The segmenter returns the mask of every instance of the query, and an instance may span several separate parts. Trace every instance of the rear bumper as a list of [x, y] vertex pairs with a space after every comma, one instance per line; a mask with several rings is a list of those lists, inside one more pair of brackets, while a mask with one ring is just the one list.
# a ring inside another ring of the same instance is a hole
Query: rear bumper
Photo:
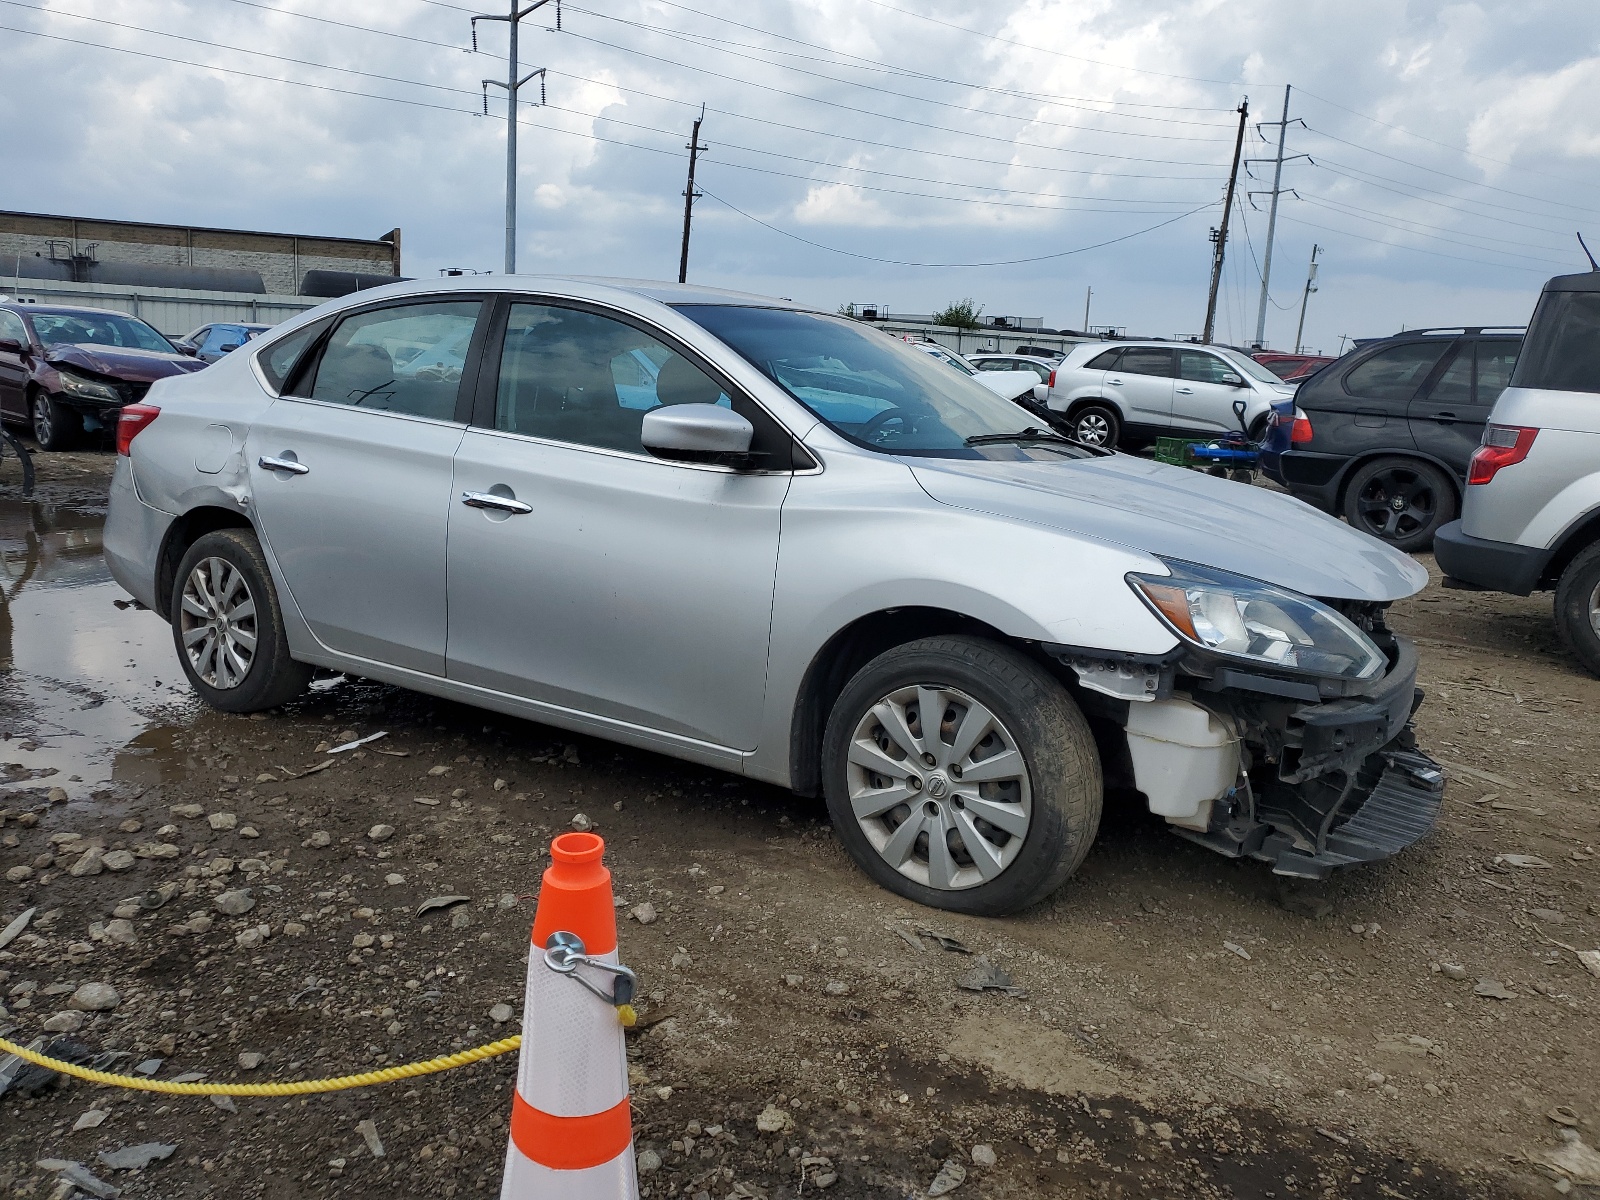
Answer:
[[1343, 470], [1350, 460], [1347, 456], [1290, 450], [1263, 457], [1263, 465], [1270, 477], [1298, 498], [1324, 511], [1332, 513], [1337, 510], [1339, 485]]
[[1462, 522], [1458, 519], [1443, 526], [1435, 533], [1434, 552], [1441, 571], [1450, 578], [1482, 588], [1522, 596], [1528, 595], [1537, 588], [1553, 555], [1551, 550], [1473, 537], [1462, 532]]
[[103, 555], [112, 576], [120, 585], [145, 607], [161, 613], [163, 607], [157, 595], [157, 559], [174, 516], [145, 504], [136, 493], [129, 458], [119, 455], [115, 461], [103, 534]]

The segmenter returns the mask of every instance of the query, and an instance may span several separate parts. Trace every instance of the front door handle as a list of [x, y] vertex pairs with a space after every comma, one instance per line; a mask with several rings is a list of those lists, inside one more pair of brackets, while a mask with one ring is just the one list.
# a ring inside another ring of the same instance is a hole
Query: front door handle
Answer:
[[287, 459], [270, 456], [263, 456], [258, 459], [258, 465], [262, 468], [274, 471], [281, 471], [296, 475], [303, 475], [309, 473], [310, 467], [293, 459]]
[[526, 515], [533, 512], [533, 506], [516, 499], [491, 493], [467, 491], [462, 493], [461, 502], [468, 507], [501, 511], [516, 515]]
[[1109, 379], [1105, 381], [1112, 386], [1122, 386], [1124, 382], [1120, 379]]

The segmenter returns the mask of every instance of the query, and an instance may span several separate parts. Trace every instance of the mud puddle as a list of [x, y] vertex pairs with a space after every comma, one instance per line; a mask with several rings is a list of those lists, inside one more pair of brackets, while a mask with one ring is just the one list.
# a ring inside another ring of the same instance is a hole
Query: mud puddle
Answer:
[[95, 506], [0, 498], [0, 797], [21, 787], [60, 786], [76, 801], [113, 781], [147, 785], [158, 782], [175, 765], [168, 751], [177, 725], [197, 716], [197, 704], [182, 678], [165, 625], [155, 615], [137, 608], [111, 577], [101, 555], [104, 509]]

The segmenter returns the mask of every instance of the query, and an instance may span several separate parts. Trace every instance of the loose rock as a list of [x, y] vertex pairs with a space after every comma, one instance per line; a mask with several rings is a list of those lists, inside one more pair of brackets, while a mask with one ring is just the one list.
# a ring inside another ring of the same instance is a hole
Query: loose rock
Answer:
[[214, 907], [221, 913], [231, 916], [244, 915], [253, 909], [257, 903], [248, 888], [221, 892], [213, 901]]
[[207, 817], [210, 828], [214, 831], [231, 831], [237, 827], [237, 818], [235, 814], [227, 812], [214, 812]]
[[104, 852], [102, 848], [90, 846], [72, 865], [69, 869], [69, 875], [76, 877], [92, 876], [100, 874], [103, 868], [103, 862]]
[[650, 925], [658, 919], [658, 914], [653, 904], [649, 902], [644, 902], [630, 910], [630, 914], [640, 925]]
[[123, 872], [131, 869], [136, 863], [135, 854], [125, 849], [107, 851], [102, 858], [102, 863], [105, 869], [114, 872]]
[[987, 1168], [995, 1166], [997, 1162], [997, 1154], [990, 1144], [978, 1144], [971, 1147], [970, 1156], [974, 1164]]
[[82, 1028], [86, 1019], [83, 1012], [69, 1009], [54, 1014], [44, 1022], [42, 1027], [45, 1031], [55, 1033], [69, 1033], [76, 1032]]
[[490, 1008], [488, 1014], [490, 1019], [496, 1024], [504, 1024], [512, 1019], [514, 1011], [508, 1003], [500, 1002]]
[[101, 1151], [98, 1156], [100, 1162], [114, 1170], [137, 1170], [146, 1168], [151, 1162], [168, 1159], [177, 1150], [175, 1145], [152, 1142], [124, 1148], [111, 1152]]
[[331, 834], [326, 831], [319, 831], [314, 832], [302, 842], [302, 847], [316, 849], [325, 848], [331, 845], [332, 839]]
[[758, 1116], [756, 1120], [756, 1126], [759, 1131], [765, 1133], [778, 1133], [785, 1132], [793, 1128], [794, 1122], [789, 1111], [774, 1105], [768, 1105]]
[[69, 1007], [83, 1011], [106, 1011], [116, 1008], [121, 1002], [120, 996], [114, 987], [108, 984], [99, 982], [91, 982], [79, 986], [68, 1002]]
[[238, 1060], [240, 1068], [244, 1070], [254, 1070], [261, 1066], [264, 1060], [264, 1055], [258, 1052], [248, 1051], [240, 1053]]
[[392, 825], [384, 824], [375, 824], [368, 832], [368, 839], [373, 842], [378, 843], [384, 842], [393, 837], [396, 831]]

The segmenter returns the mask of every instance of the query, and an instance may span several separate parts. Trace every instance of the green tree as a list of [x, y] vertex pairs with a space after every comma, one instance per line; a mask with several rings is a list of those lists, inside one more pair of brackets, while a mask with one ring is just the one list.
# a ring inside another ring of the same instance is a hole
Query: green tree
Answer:
[[934, 314], [932, 319], [935, 324], [964, 329], [979, 329], [979, 320], [984, 306], [976, 304], [971, 297], [950, 304], [943, 310]]

